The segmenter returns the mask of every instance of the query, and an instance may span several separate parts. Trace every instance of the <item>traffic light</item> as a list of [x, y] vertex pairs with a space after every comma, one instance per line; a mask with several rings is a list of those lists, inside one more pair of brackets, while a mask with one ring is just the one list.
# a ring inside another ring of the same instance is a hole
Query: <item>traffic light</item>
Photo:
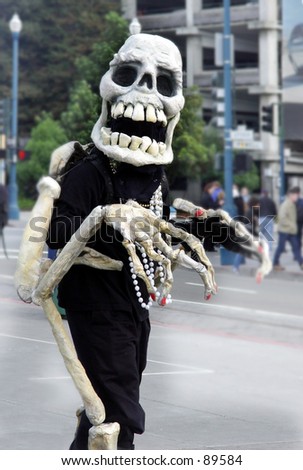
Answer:
[[18, 157], [18, 161], [26, 161], [30, 159], [30, 152], [26, 150], [22, 149], [18, 149], [17, 153]]
[[275, 106], [272, 105], [268, 106], [262, 106], [262, 118], [261, 116], [262, 124], [262, 130], [265, 132], [274, 133], [274, 107]]

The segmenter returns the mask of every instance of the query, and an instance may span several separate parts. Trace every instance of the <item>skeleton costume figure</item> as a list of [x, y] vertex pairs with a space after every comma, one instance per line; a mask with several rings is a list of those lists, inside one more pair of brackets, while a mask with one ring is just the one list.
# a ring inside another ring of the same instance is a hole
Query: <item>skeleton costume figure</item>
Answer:
[[[40, 195], [32, 216], [43, 214], [48, 232], [47, 242], [50, 248], [62, 250], [53, 264], [40, 262], [44, 242], [33, 244], [32, 228], [28, 226], [24, 234], [16, 276], [16, 286], [21, 299], [42, 305], [49, 320], [67, 367], [82, 397], [85, 409], [78, 412], [79, 423], [71, 449], [133, 449], [134, 433], [143, 433], [145, 422], [144, 412], [139, 402], [139, 387], [146, 360], [148, 339], [150, 330], [149, 309], [154, 301], [163, 306], [170, 301], [170, 293], [173, 281], [172, 266], [180, 265], [195, 270], [203, 281], [205, 300], [217, 291], [213, 269], [204, 251], [202, 241], [209, 236], [229, 249], [256, 257], [260, 262], [258, 280], [268, 273], [271, 267], [265, 246], [261, 246], [240, 224], [236, 225], [224, 211], [207, 211], [179, 198], [174, 203], [175, 207], [185, 210], [191, 216], [184, 223], [168, 223], [169, 211], [164, 202], [168, 193], [164, 167], [173, 160], [172, 143], [173, 133], [184, 104], [182, 92], [182, 66], [180, 53], [173, 43], [161, 37], [144, 34], [137, 34], [128, 38], [110, 64], [109, 71], [101, 78], [102, 113], [92, 131], [92, 144], [83, 146], [76, 142], [66, 144], [53, 152], [50, 170], [51, 177], [45, 177], [39, 184]], [[59, 283], [59, 304], [65, 308], [76, 352], [63, 331], [61, 319], [51, 300], [52, 289]]]

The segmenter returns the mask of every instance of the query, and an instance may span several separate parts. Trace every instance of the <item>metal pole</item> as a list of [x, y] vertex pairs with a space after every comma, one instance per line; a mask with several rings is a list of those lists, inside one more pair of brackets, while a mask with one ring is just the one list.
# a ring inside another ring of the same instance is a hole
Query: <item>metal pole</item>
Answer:
[[225, 118], [224, 141], [224, 178], [225, 200], [225, 204], [224, 208], [229, 212], [231, 216], [235, 215], [235, 210], [233, 202], [232, 188], [233, 184], [233, 154], [231, 137], [232, 121], [232, 95], [231, 72], [231, 39], [230, 16], [230, 0], [224, 0], [224, 25], [223, 48], [224, 74], [225, 105]]
[[[232, 94], [231, 71], [231, 39], [230, 16], [230, 0], [224, 0], [224, 22], [223, 45], [224, 79], [225, 109], [224, 115], [225, 119], [224, 138], [224, 179], [225, 201], [224, 208], [232, 217], [236, 215], [236, 210], [233, 201], [233, 194], [232, 190], [233, 182], [233, 153], [231, 136], [232, 122]], [[231, 253], [221, 246], [220, 251], [221, 265], [232, 265], [234, 260], [234, 253]]]
[[285, 171], [284, 150], [284, 122], [283, 109], [283, 105], [281, 102], [278, 108], [279, 116], [279, 128], [280, 160], [280, 195], [279, 193], [280, 199], [280, 203], [282, 203], [284, 199], [285, 195]]
[[280, 203], [282, 203], [284, 199], [285, 195], [285, 183], [284, 178], [285, 180], [284, 163], [284, 141], [282, 137], [280, 137]]
[[17, 148], [18, 126], [18, 67], [19, 45], [19, 33], [14, 32], [12, 33], [13, 41], [13, 55], [12, 78], [12, 114], [11, 137], [12, 144], [10, 165], [9, 184], [9, 219], [18, 220], [19, 218], [18, 195], [17, 176], [16, 172], [17, 156]]

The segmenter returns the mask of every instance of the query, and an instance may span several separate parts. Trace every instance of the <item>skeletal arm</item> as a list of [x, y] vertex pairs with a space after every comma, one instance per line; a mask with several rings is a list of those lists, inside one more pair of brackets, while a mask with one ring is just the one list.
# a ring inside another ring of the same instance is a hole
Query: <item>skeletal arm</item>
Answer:
[[263, 240], [255, 240], [251, 234], [242, 223], [231, 218], [227, 212], [220, 210], [206, 210], [187, 201], [182, 199], [176, 199], [173, 204], [176, 209], [180, 209], [188, 213], [194, 218], [183, 223], [183, 229], [195, 234], [201, 240], [210, 236], [213, 243], [219, 243], [227, 249], [234, 252], [240, 253], [247, 257], [254, 258], [258, 260], [260, 264], [256, 274], [256, 278], [258, 282], [271, 271], [272, 265], [269, 256], [268, 244]]

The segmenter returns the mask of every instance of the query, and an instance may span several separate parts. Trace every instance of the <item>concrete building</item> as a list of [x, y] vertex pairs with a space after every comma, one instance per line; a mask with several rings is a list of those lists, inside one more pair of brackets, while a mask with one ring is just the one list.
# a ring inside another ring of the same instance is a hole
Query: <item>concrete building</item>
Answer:
[[[231, 0], [231, 29], [234, 36], [233, 102], [234, 126], [244, 125], [255, 132], [255, 140], [260, 140], [263, 146], [262, 150], [246, 150], [253, 156], [261, 175], [262, 187], [267, 189], [278, 201], [280, 182], [280, 163], [283, 154], [285, 167], [285, 185], [299, 184], [303, 187], [303, 149], [302, 142], [296, 142], [285, 139], [284, 152], [281, 151], [279, 136], [262, 131], [261, 116], [263, 107], [274, 103], [277, 111], [282, 96], [281, 83], [281, 9], [279, 0]], [[185, 86], [198, 85], [204, 98], [203, 111], [204, 121], [209, 122], [213, 116], [213, 101], [212, 94], [214, 73], [223, 69], [216, 66], [215, 55], [216, 33], [223, 33], [223, 0], [122, 0], [122, 7], [125, 17], [130, 20], [137, 15], [142, 27], [142, 31], [162, 35], [174, 41], [178, 46], [183, 57], [185, 82]]]

